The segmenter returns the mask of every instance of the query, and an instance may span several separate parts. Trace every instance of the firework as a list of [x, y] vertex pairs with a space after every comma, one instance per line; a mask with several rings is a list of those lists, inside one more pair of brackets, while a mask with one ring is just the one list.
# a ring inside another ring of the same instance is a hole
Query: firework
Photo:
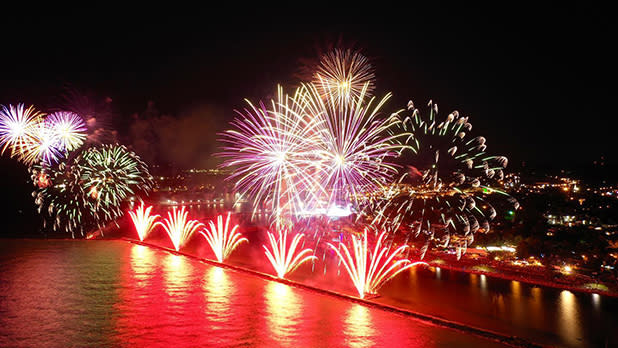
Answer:
[[319, 154], [321, 169], [320, 186], [330, 191], [329, 206], [343, 202], [357, 202], [364, 193], [378, 190], [397, 173], [397, 166], [388, 161], [399, 156], [403, 148], [401, 143], [409, 134], [400, 131], [401, 121], [397, 112], [386, 118], [380, 117], [380, 109], [390, 97], [389, 93], [374, 106], [375, 97], [365, 102], [368, 85], [366, 84], [353, 102], [341, 105], [331, 98], [324, 100], [320, 96], [317, 88], [313, 85], [306, 85], [306, 112], [319, 120], [319, 140], [315, 151]]
[[59, 150], [72, 151], [80, 147], [85, 142], [87, 128], [83, 119], [78, 115], [72, 112], [60, 111], [48, 115], [45, 119], [45, 127], [51, 129], [57, 138]]
[[156, 225], [156, 221], [160, 216], [151, 214], [152, 206], [145, 208], [143, 203], [134, 211], [130, 211], [129, 214], [133, 222], [139, 237], [140, 241], [143, 241], [154, 227]]
[[328, 242], [329, 247], [334, 250], [345, 267], [358, 292], [360, 299], [364, 298], [366, 294], [376, 294], [378, 289], [386, 282], [394, 277], [401, 272], [418, 264], [426, 264], [423, 262], [412, 262], [407, 259], [400, 259], [395, 262], [395, 258], [409, 246], [403, 245], [391, 252], [389, 247], [381, 246], [387, 233], [382, 231], [377, 240], [373, 252], [368, 249], [367, 232], [365, 228], [363, 240], [352, 235], [353, 251], [352, 255], [346, 245], [340, 242], [338, 247]]
[[480, 231], [485, 233], [489, 232], [489, 223], [496, 215], [495, 210], [489, 202], [490, 194], [497, 193], [509, 196], [495, 187], [497, 182], [504, 177], [503, 170], [507, 163], [506, 157], [486, 154], [486, 139], [481, 136], [471, 137], [472, 125], [455, 110], [441, 121], [437, 119], [438, 106], [429, 102], [430, 111], [428, 117], [422, 117], [411, 101], [408, 106], [412, 113], [411, 117], [405, 119], [403, 125], [412, 134], [408, 139], [410, 151], [402, 157], [409, 164], [399, 180], [384, 192], [378, 208], [372, 207], [377, 213], [374, 219], [387, 223], [394, 229], [401, 227], [415, 237], [424, 234], [426, 242], [421, 251], [421, 258], [432, 241], [443, 246], [456, 246], [458, 258], [474, 240], [474, 233]]
[[[75, 232], [79, 231], [83, 237], [84, 227], [89, 226], [96, 223], [94, 216], [90, 215], [85, 199], [85, 194], [79, 180], [79, 174], [76, 166], [63, 162], [54, 166], [49, 166], [45, 164], [34, 164], [30, 169], [32, 179], [36, 189], [32, 194], [39, 213], [45, 213], [44, 218], [51, 218], [51, 223], [54, 230], [62, 229], [67, 232], [70, 232], [73, 238], [75, 237]], [[45, 219], [43, 224], [47, 225], [47, 219]]]
[[74, 238], [76, 230], [80, 232], [82, 236], [85, 228], [102, 227], [122, 216], [123, 212], [121, 205], [130, 194], [148, 193], [151, 189], [153, 182], [146, 165], [132, 152], [128, 151], [125, 147], [116, 145], [105, 145], [87, 149], [56, 164], [43, 163], [34, 163], [30, 169], [33, 182], [36, 188], [33, 194], [40, 213], [44, 211], [53, 221], [53, 230], [62, 229], [71, 233]]
[[313, 253], [312, 249], [303, 249], [297, 252], [300, 243], [304, 236], [303, 234], [296, 234], [288, 247], [287, 241], [288, 229], [282, 229], [284, 231], [278, 230], [278, 238], [272, 233], [268, 231], [268, 235], [271, 249], [264, 245], [265, 253], [268, 259], [271, 263], [277, 274], [277, 277], [284, 278], [286, 274], [293, 272], [298, 267], [305, 262], [317, 258], [311, 254]]
[[59, 138], [53, 130], [41, 122], [35, 126], [31, 136], [29, 137], [29, 141], [22, 143], [18, 157], [21, 162], [31, 167], [34, 163], [41, 162], [48, 164], [56, 163], [58, 159], [62, 157], [59, 146], [60, 146]]
[[226, 218], [225, 225], [223, 222], [223, 218], [220, 214], [217, 218], [217, 225], [212, 221], [209, 222], [209, 229], [205, 229], [205, 232], [200, 230], [200, 233], [207, 241], [211, 247], [216, 257], [219, 262], [224, 262], [236, 247], [243, 242], [248, 242], [248, 240], [241, 235], [237, 230], [239, 226], [237, 224], [230, 230], [229, 228], [230, 220], [230, 213], [228, 213]]
[[316, 157], [314, 152], [317, 135], [316, 127], [318, 120], [305, 118], [302, 114], [304, 99], [299, 88], [293, 97], [284, 94], [279, 86], [277, 99], [273, 101], [270, 109], [263, 104], [257, 107], [247, 101], [249, 107], [242, 112], [237, 111], [239, 117], [231, 123], [235, 128], [222, 134], [222, 140], [226, 145], [220, 155], [226, 158], [223, 167], [233, 166], [237, 168], [228, 179], [235, 180], [235, 189], [254, 203], [254, 211], [264, 203], [269, 206], [273, 216], [279, 221], [283, 216], [292, 214], [299, 209], [298, 202], [303, 201], [301, 195], [310, 195], [319, 188], [310, 169], [314, 165]]
[[368, 95], [374, 90], [374, 76], [373, 68], [366, 57], [359, 53], [351, 50], [346, 50], [336, 49], [323, 56], [317, 69], [313, 83], [321, 88], [321, 94], [324, 99], [331, 99], [341, 103], [360, 98], [363, 95]]
[[20, 157], [24, 154], [22, 152], [25, 147], [31, 148], [35, 140], [35, 132], [39, 129], [42, 122], [43, 114], [35, 110], [33, 105], [24, 110], [24, 104], [18, 104], [17, 106], [9, 105], [9, 107], [2, 105], [0, 112], [0, 146], [2, 146], [1, 155], [9, 148], [11, 157]]
[[87, 202], [91, 210], [105, 214], [109, 216], [122, 215], [120, 204], [128, 197], [140, 191], [149, 191], [153, 184], [153, 179], [148, 172], [147, 165], [134, 153], [128, 150], [125, 146], [115, 145], [104, 145], [90, 148], [81, 153], [76, 161], [79, 168], [81, 185], [88, 196]]
[[203, 224], [196, 220], [187, 220], [188, 214], [184, 206], [179, 211], [175, 206], [172, 212], [168, 212], [168, 218], [166, 218], [161, 222], [156, 222], [163, 227], [167, 233], [176, 251], [178, 251], [189, 240], [193, 233], [203, 226]]

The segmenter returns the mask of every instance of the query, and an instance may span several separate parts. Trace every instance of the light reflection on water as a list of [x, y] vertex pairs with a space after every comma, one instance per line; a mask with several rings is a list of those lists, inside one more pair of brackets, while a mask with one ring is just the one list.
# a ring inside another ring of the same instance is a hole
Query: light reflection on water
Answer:
[[367, 307], [355, 304], [347, 311], [345, 322], [344, 331], [349, 338], [346, 342], [347, 345], [351, 347], [368, 347], [374, 345], [372, 338], [375, 334], [372, 324], [372, 319], [370, 311]]
[[301, 330], [301, 320], [303, 308], [300, 297], [288, 286], [284, 284], [273, 282], [269, 282], [266, 286], [265, 290], [266, 310], [266, 319], [268, 324], [268, 328], [273, 339], [286, 346], [293, 346], [293, 338], [298, 335], [297, 330]]
[[571, 292], [567, 290], [563, 290], [560, 294], [559, 304], [559, 319], [558, 324], [560, 327], [560, 332], [569, 344], [577, 345], [581, 340], [581, 325], [579, 321], [578, 304], [576, 296]]
[[[115, 346], [124, 347], [269, 346], [397, 346], [456, 347], [499, 346], [493, 342], [459, 332], [424, 324], [406, 317], [207, 265], [190, 259], [146, 247], [119, 241], [8, 241], [0, 244], [0, 346]], [[415, 302], [407, 302], [414, 310], [482, 327], [516, 335], [528, 334], [561, 346], [595, 345], [604, 342], [615, 320], [608, 314], [615, 299], [587, 294], [574, 294], [481, 276], [474, 277], [445, 270], [426, 268], [406, 272], [388, 283], [378, 301], [386, 300], [388, 291], [398, 289], [388, 297], [411, 296]], [[609, 336], [609, 347], [615, 341]], [[577, 339], [586, 335], [587, 341]], [[397, 289], [398, 280], [403, 286]], [[596, 313], [593, 319], [588, 313]]]

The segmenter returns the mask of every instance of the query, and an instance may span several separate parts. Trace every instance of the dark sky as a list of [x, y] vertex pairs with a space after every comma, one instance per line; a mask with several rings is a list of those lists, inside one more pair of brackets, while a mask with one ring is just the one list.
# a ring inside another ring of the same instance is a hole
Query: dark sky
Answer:
[[[24, 102], [48, 106], [67, 84], [92, 91], [98, 95], [111, 97], [121, 118], [144, 110], [147, 100], [153, 100], [161, 111], [177, 116], [203, 105], [214, 105], [223, 114], [212, 116], [225, 121], [233, 117], [233, 109], [243, 106], [243, 97], [257, 100], [274, 92], [276, 84], [293, 85], [301, 58], [314, 58], [318, 49], [341, 38], [346, 44], [352, 43], [370, 57], [376, 68], [378, 95], [390, 91], [395, 95], [384, 109], [390, 112], [404, 107], [409, 98], [421, 105], [432, 99], [439, 104], [441, 113], [447, 113], [454, 109], [471, 116], [475, 131], [487, 137], [490, 151], [507, 155], [515, 167], [523, 161], [529, 166], [570, 168], [589, 164], [603, 156], [609, 164], [618, 162], [614, 149], [613, 109], [609, 106], [616, 74], [614, 48], [616, 41], [612, 12], [608, 8], [556, 7], [468, 8], [421, 9], [413, 6], [363, 10], [328, 12], [326, 8], [310, 14], [299, 10], [277, 10], [242, 14], [211, 9], [208, 13], [189, 9], [156, 13], [95, 10], [83, 13], [4, 15], [0, 25], [2, 52], [0, 59], [0, 104]], [[204, 137], [215, 137], [212, 127], [203, 127]]]

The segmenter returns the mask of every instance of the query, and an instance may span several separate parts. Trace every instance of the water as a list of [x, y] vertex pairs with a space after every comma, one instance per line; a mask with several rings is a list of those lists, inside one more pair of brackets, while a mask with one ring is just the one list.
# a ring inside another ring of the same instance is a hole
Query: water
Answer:
[[78, 241], [0, 240], [0, 347], [71, 347], [75, 346], [166, 347], [286, 346], [293, 347], [365, 347], [370, 346], [455, 347], [501, 346], [495, 342], [449, 329], [429, 325], [411, 318], [239, 273], [210, 266], [184, 257], [121, 241]]

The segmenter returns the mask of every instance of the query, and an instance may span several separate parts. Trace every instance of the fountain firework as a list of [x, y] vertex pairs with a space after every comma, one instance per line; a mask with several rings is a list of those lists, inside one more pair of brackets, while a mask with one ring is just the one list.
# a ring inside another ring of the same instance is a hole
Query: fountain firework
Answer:
[[134, 224], [136, 230], [138, 234], [140, 241], [143, 241], [156, 225], [157, 220], [160, 216], [151, 214], [152, 206], [145, 208], [144, 202], [134, 211], [130, 211], [129, 214]]
[[288, 247], [287, 242], [288, 229], [282, 229], [284, 231], [278, 230], [278, 238], [275, 238], [274, 234], [268, 231], [268, 234], [271, 250], [265, 245], [263, 245], [267, 258], [271, 263], [277, 274], [277, 277], [282, 278], [287, 274], [292, 272], [302, 264], [307, 261], [317, 258], [312, 254], [314, 250], [306, 248], [296, 252], [300, 242], [304, 236], [302, 233], [296, 234]]
[[167, 233], [176, 251], [179, 251], [181, 247], [185, 245], [195, 231], [204, 226], [203, 224], [196, 220], [187, 220], [188, 214], [184, 206], [179, 211], [175, 206], [172, 212], [168, 212], [168, 217], [162, 220], [164, 222], [157, 222], [157, 225], [161, 225]]
[[211, 247], [216, 257], [219, 262], [224, 262], [238, 245], [243, 242], [248, 242], [248, 239], [243, 237], [237, 230], [240, 226], [236, 223], [231, 230], [229, 229], [230, 221], [230, 214], [228, 212], [225, 223], [223, 223], [223, 218], [220, 214], [217, 218], [217, 225], [212, 221], [209, 222], [209, 228], [199, 232], [207, 241]]
[[390, 247], [381, 246], [387, 233], [382, 231], [377, 240], [373, 252], [368, 249], [367, 230], [365, 228], [363, 240], [352, 235], [353, 251], [352, 255], [344, 243], [340, 242], [337, 247], [328, 242], [329, 247], [334, 250], [345, 267], [358, 292], [359, 297], [362, 299], [368, 294], [376, 294], [378, 289], [387, 281], [391, 279], [401, 272], [407, 269], [420, 264], [427, 264], [423, 262], [412, 262], [407, 259], [400, 259], [393, 262], [396, 257], [409, 246], [403, 245], [394, 251], [389, 253]]

